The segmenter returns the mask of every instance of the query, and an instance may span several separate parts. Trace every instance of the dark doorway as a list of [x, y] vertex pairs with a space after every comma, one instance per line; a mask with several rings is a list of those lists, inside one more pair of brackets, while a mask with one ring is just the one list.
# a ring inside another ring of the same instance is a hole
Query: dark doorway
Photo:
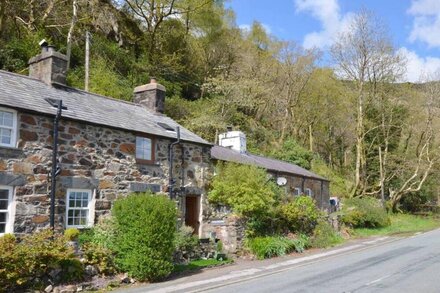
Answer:
[[185, 199], [185, 225], [192, 227], [194, 230], [194, 234], [198, 236], [199, 226], [199, 197], [195, 196], [186, 196]]

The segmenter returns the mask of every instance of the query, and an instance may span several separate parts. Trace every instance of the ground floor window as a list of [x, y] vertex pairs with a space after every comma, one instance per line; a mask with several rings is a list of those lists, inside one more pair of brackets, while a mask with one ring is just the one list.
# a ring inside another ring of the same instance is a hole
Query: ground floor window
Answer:
[[301, 194], [301, 188], [295, 187], [297, 188], [294, 188], [293, 194], [296, 196], [302, 195]]
[[311, 189], [310, 188], [306, 188], [304, 194], [305, 192], [305, 195], [309, 196], [313, 196], [313, 193]]
[[9, 186], [1, 186], [0, 184], [0, 235], [2, 235], [6, 233], [12, 233], [12, 224], [13, 218], [11, 214], [12, 199], [13, 187]]
[[92, 226], [93, 222], [92, 192], [92, 190], [78, 189], [68, 189], [67, 194], [67, 222], [67, 227], [71, 227], [82, 228]]

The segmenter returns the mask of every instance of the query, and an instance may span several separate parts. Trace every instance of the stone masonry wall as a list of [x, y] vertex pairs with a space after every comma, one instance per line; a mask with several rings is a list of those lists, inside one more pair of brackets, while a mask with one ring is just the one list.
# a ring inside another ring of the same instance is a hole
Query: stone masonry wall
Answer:
[[[109, 211], [114, 200], [135, 191], [145, 190], [150, 183], [166, 192], [168, 184], [168, 147], [170, 139], [152, 137], [155, 141], [155, 163], [148, 165], [137, 164], [135, 158], [135, 133], [71, 121], [61, 120], [59, 131], [59, 156], [61, 172], [57, 179], [56, 202], [56, 224], [60, 228], [65, 226], [65, 201], [68, 188], [94, 189], [95, 218]], [[25, 113], [18, 113], [18, 147], [14, 149], [0, 147], [0, 185], [15, 185], [15, 212], [14, 233], [29, 233], [38, 228], [47, 227], [49, 223], [50, 187], [49, 176], [51, 168], [53, 118]], [[184, 183], [187, 189], [203, 195], [210, 164], [209, 147], [184, 142]], [[181, 169], [182, 165], [180, 147], [175, 147], [174, 164], [174, 176], [177, 180], [175, 186], [180, 188]]]

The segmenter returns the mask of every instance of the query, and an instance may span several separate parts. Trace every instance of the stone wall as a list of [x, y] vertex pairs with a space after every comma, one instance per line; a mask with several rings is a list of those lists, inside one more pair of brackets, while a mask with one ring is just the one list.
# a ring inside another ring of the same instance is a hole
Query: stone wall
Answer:
[[317, 206], [321, 209], [327, 211], [329, 207], [329, 181], [323, 181], [309, 178], [305, 178], [296, 176], [293, 176], [289, 174], [277, 174], [277, 176], [281, 176], [286, 178], [287, 180], [286, 188], [287, 192], [293, 195], [295, 188], [301, 188], [303, 193], [306, 188], [312, 189], [312, 196], [316, 202]]
[[[135, 191], [150, 189], [166, 192], [168, 184], [168, 146], [172, 141], [166, 138], [152, 137], [155, 142], [155, 163], [147, 165], [135, 163], [135, 133], [71, 121], [61, 120], [59, 130], [59, 156], [61, 172], [57, 178], [56, 201], [56, 225], [60, 228], [65, 226], [65, 199], [68, 188], [94, 189], [95, 218], [109, 211], [114, 200]], [[14, 149], [0, 147], [0, 184], [15, 186], [15, 212], [14, 233], [30, 233], [36, 229], [49, 226], [50, 182], [49, 176], [51, 168], [53, 118], [25, 113], [18, 113], [18, 147]], [[180, 147], [175, 147], [174, 164], [174, 178], [176, 178], [176, 188], [181, 186], [181, 168], [184, 168], [184, 184], [187, 190], [203, 195], [210, 166], [210, 154], [209, 147], [190, 143], [183, 143], [184, 150], [184, 163], [182, 163]]]

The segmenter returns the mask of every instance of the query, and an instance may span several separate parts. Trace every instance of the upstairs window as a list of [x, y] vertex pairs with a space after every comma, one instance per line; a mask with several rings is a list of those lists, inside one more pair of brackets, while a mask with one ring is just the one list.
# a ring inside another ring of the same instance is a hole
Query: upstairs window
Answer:
[[305, 192], [305, 195], [309, 196], [313, 196], [313, 193], [311, 189], [310, 188], [306, 188], [304, 194]]
[[136, 137], [136, 160], [145, 163], [153, 163], [154, 159], [154, 152], [153, 150], [154, 146], [154, 142], [151, 138], [143, 137], [138, 137], [140, 136]]
[[12, 198], [12, 194], [13, 188], [10, 186], [0, 186], [0, 235], [2, 235], [6, 233], [12, 233], [12, 223], [13, 219], [11, 214]]
[[68, 189], [67, 194], [67, 227], [83, 228], [92, 226], [93, 222], [92, 203], [92, 191], [83, 189]]
[[296, 188], [298, 187], [294, 188], [294, 193], [293, 191], [294, 196], [298, 196], [301, 195], [301, 188]]
[[16, 121], [17, 115], [15, 111], [2, 108], [0, 108], [0, 146], [13, 147], [15, 147], [16, 143], [17, 122]]

